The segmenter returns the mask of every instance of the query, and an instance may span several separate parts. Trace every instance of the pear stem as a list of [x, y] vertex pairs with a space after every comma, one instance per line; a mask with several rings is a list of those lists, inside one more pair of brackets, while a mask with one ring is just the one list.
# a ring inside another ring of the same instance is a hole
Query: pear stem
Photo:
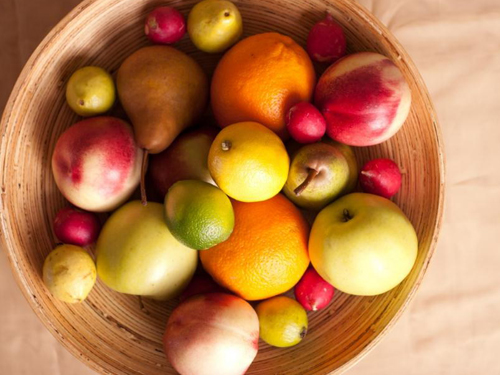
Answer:
[[294, 191], [294, 192], [296, 196], [300, 196], [303, 191], [307, 188], [312, 181], [319, 173], [316, 169], [313, 169], [309, 168], [309, 170], [308, 174], [306, 178]]
[[144, 206], [148, 205], [147, 204], [147, 198], [145, 184], [145, 177], [149, 152], [147, 149], [144, 149], [143, 157], [142, 161], [141, 174], [140, 185], [141, 201]]

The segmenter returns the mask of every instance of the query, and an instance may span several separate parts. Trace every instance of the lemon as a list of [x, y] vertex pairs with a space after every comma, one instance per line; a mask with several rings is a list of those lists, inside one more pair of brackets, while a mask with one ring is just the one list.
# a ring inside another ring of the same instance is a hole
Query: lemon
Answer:
[[211, 146], [208, 158], [208, 167], [213, 179], [221, 189], [229, 196], [239, 201], [246, 202], [254, 202], [270, 199], [281, 191], [287, 179], [289, 168], [289, 158], [284, 145], [280, 138], [273, 132], [261, 124], [254, 122], [242, 122], [225, 127], [217, 136]]
[[232, 2], [223, 0], [204, 0], [195, 5], [189, 14], [187, 25], [189, 36], [197, 48], [205, 52], [214, 53], [223, 51], [236, 42], [242, 34], [243, 29], [241, 16], [238, 9]]
[[96, 268], [94, 262], [88, 253], [82, 248], [77, 246], [65, 244], [57, 247], [48, 255], [44, 262], [43, 269], [43, 281], [51, 293], [60, 300], [70, 303], [78, 303], [83, 301], [87, 296], [95, 284], [96, 278]]
[[100, 67], [88, 66], [80, 69], [73, 73], [68, 82], [66, 89], [66, 98], [69, 105], [76, 113], [82, 116], [91, 116], [103, 113], [109, 110], [115, 102], [115, 88], [113, 80], [110, 74]]
[[170, 231], [178, 241], [193, 249], [204, 250], [214, 246], [228, 239], [234, 229], [234, 214], [232, 204], [226, 194], [216, 187], [206, 182], [194, 180], [184, 180], [175, 183], [168, 191], [165, 200], [165, 216], [167, 225]]
[[289, 347], [297, 344], [306, 336], [308, 325], [308, 320], [306, 312], [302, 306], [296, 301], [288, 297], [282, 296], [277, 296], [260, 303], [256, 308], [259, 319], [260, 329], [260, 338], [270, 345], [278, 347]]

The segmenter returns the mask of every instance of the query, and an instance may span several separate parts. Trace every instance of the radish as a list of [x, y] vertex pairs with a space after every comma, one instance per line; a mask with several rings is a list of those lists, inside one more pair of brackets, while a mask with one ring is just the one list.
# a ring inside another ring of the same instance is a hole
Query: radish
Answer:
[[299, 102], [288, 110], [286, 118], [286, 123], [287, 129], [293, 139], [300, 143], [312, 143], [320, 141], [326, 130], [326, 121], [318, 109], [308, 102]]
[[316, 311], [326, 307], [331, 301], [334, 295], [335, 288], [323, 279], [314, 268], [309, 267], [299, 282], [295, 286], [294, 291], [296, 300], [308, 311]]
[[314, 61], [322, 63], [332, 63], [342, 57], [346, 54], [346, 40], [342, 28], [333, 18], [331, 14], [327, 13], [325, 18], [314, 25], [310, 31], [307, 40], [307, 51], [311, 59]]
[[153, 43], [164, 44], [171, 44], [176, 42], [183, 37], [186, 31], [186, 24], [183, 15], [175, 9], [171, 7], [163, 6], [165, 7], [159, 7], [150, 12], [146, 18], [145, 25], [145, 34]]
[[60, 210], [56, 215], [53, 224], [54, 233], [59, 240], [64, 243], [80, 246], [87, 246], [95, 242], [99, 234], [101, 227], [98, 217], [93, 213], [84, 211], [71, 207], [67, 207]]
[[359, 177], [360, 184], [363, 190], [368, 193], [378, 195], [389, 199], [399, 191], [401, 184], [401, 174], [399, 168], [395, 162], [389, 159], [382, 159], [375, 159], [368, 162], [362, 167]]

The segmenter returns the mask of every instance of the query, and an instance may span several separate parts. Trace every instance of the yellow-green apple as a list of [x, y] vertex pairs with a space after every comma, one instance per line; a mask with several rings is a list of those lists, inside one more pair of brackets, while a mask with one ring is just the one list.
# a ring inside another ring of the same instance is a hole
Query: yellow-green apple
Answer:
[[309, 242], [309, 254], [313, 266], [322, 277], [336, 288], [348, 294], [369, 296], [384, 293], [395, 287], [409, 274], [416, 260], [418, 245], [417, 235], [410, 221], [394, 202], [382, 197], [364, 193], [352, 193], [339, 199], [323, 209], [316, 218], [311, 230]]
[[402, 73], [392, 60], [382, 55], [371, 52], [362, 52], [349, 55], [332, 64], [321, 76], [315, 90], [315, 104], [321, 111], [327, 122], [327, 135], [333, 139], [352, 146], [368, 146], [381, 143], [393, 136], [400, 128], [406, 119], [411, 105], [411, 91]]
[[283, 190], [287, 197], [294, 203], [303, 208], [318, 210], [335, 199], [345, 188], [348, 182], [349, 172], [349, 167], [345, 158], [338, 149], [326, 143], [319, 142], [313, 144], [305, 145], [295, 153], [291, 162], [289, 175]]
[[259, 327], [259, 321], [256, 313], [249, 303], [238, 297], [229, 294], [219, 293], [210, 293], [192, 297], [180, 304], [172, 313], [169, 318], [163, 340], [166, 356], [174, 368], [182, 375], [239, 375], [244, 374], [258, 353]]
[[148, 197], [153, 200], [163, 202], [168, 189], [176, 182], [182, 180], [201, 180], [215, 185], [207, 166], [208, 153], [211, 145], [218, 131], [215, 127], [210, 127], [206, 126], [180, 135], [166, 150], [158, 154], [150, 156], [148, 172], [148, 186], [150, 190]]
[[60, 191], [72, 204], [86, 210], [97, 212], [111, 211], [119, 206], [128, 199], [139, 183], [142, 151], [136, 144], [131, 126], [122, 120], [112, 117], [95, 117], [78, 122], [65, 131], [58, 140], [52, 158], [52, 169], [55, 181]]
[[102, 229], [97, 242], [97, 273], [100, 279], [109, 287], [119, 292], [124, 293], [143, 296], [159, 300], [165, 300], [173, 298], [180, 294], [189, 283], [196, 269], [198, 257], [197, 251], [188, 248], [176, 240], [170, 232], [165, 222], [163, 205], [151, 201], [144, 207], [140, 201], [132, 201], [123, 206], [113, 213], [107, 221]]

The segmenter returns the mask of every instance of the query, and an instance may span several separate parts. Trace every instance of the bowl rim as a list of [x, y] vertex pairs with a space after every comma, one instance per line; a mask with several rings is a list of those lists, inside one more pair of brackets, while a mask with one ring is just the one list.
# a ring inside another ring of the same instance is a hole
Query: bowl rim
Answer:
[[[437, 246], [443, 218], [445, 201], [445, 156], [442, 132], [438, 121], [436, 112], [426, 85], [417, 68], [410, 56], [392, 33], [366, 8], [354, 0], [343, 0], [359, 14], [381, 37], [386, 39], [399, 55], [404, 57], [405, 62], [412, 76], [418, 84], [433, 124], [432, 129], [437, 145], [437, 149], [439, 176], [439, 184], [437, 214], [428, 251], [421, 270], [409, 292], [399, 309], [378, 335], [367, 344], [358, 354], [330, 373], [335, 374], [341, 373], [352, 367], [365, 356], [384, 338], [391, 328], [395, 325], [414, 297], [424, 277]], [[7, 210], [4, 203], [4, 198], [6, 194], [2, 176], [0, 198], [0, 244], [7, 256], [12, 273], [18, 286], [34, 312], [38, 318], [51, 333], [73, 356], [92, 369], [100, 373], [109, 373], [108, 370], [79, 350], [71, 341], [66, 339], [51, 323], [49, 318], [39, 306], [35, 296], [32, 292], [25, 275], [19, 270], [16, 252], [10, 245], [11, 241], [7, 229], [9, 225], [6, 214]], [[26, 86], [32, 69], [43, 55], [45, 50], [51, 43], [59, 38], [62, 30], [68, 26], [73, 20], [103, 0], [85, 0], [70, 11], [64, 18], [57, 23], [39, 44], [25, 64], [12, 90], [4, 109], [0, 123], [0, 133], [5, 134], [13, 109], [20, 94]], [[3, 171], [5, 165], [5, 140], [3, 136], [0, 140], [0, 166]], [[334, 0], [326, 0], [324, 8], [335, 8]]]

